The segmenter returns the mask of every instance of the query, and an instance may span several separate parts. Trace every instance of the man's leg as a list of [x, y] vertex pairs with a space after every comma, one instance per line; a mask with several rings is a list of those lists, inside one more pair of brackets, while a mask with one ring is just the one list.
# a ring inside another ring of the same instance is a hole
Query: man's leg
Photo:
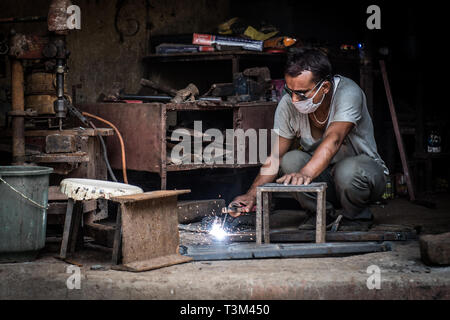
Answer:
[[380, 199], [385, 190], [386, 181], [386, 177], [381, 166], [376, 161], [365, 155], [358, 155], [358, 156], [346, 158], [338, 162], [333, 168], [332, 173], [334, 180], [337, 194], [341, 205], [343, 209], [343, 216], [348, 220], [365, 220], [369, 221], [373, 219], [373, 216], [369, 209], [369, 204]]
[[[281, 168], [282, 174], [286, 174], [298, 172], [308, 163], [312, 156], [307, 153], [299, 150], [293, 150], [286, 153], [281, 160]], [[327, 214], [330, 218], [333, 217], [334, 208], [338, 203], [335, 187], [330, 168], [326, 168], [313, 182], [326, 182], [328, 186], [326, 192], [326, 206]], [[311, 216], [315, 219], [317, 200], [317, 193], [293, 193], [292, 195]], [[309, 223], [311, 225], [310, 229], [314, 229], [315, 225], [314, 219], [310, 219]]]

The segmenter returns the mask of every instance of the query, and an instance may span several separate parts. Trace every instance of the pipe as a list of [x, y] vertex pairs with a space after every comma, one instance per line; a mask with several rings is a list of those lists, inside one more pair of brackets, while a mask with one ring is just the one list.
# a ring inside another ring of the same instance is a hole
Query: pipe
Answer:
[[117, 135], [119, 139], [121, 147], [122, 164], [122, 168], [124, 180], [125, 183], [128, 184], [128, 182], [126, 170], [126, 163], [125, 148], [122, 136], [116, 126], [114, 125], [110, 122], [104, 119], [86, 112], [81, 112], [84, 116], [92, 118], [107, 124], [112, 128], [113, 128]]
[[[12, 165], [20, 165], [25, 163], [25, 137], [24, 116], [17, 114], [13, 116], [12, 123]], [[12, 94], [12, 110], [15, 112], [24, 112], [24, 81], [23, 66], [21, 61], [16, 59], [11, 59], [11, 72]]]

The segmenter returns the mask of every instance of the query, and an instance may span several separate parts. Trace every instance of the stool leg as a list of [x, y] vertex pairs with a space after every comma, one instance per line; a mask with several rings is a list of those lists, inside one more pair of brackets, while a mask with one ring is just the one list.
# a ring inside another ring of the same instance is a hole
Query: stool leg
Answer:
[[325, 191], [326, 190], [318, 192], [317, 199], [317, 203], [316, 224], [316, 243], [325, 243], [326, 241], [326, 198]]
[[64, 228], [61, 246], [60, 253], [60, 257], [61, 259], [65, 259], [67, 257], [67, 253], [72, 226], [74, 202], [75, 202], [73, 199], [69, 198], [68, 200], [65, 219]]
[[269, 194], [268, 192], [264, 192], [262, 196], [263, 198], [263, 222], [264, 238], [264, 242], [266, 243], [270, 243], [270, 226], [269, 222], [270, 206]]
[[69, 244], [71, 254], [74, 253], [77, 247], [77, 243], [80, 242], [82, 247], [83, 238], [83, 234], [81, 226], [81, 222], [83, 214], [83, 202], [81, 201], [77, 201], [74, 203], [73, 214], [73, 218], [71, 237], [70, 235], [69, 240], [70, 246]]
[[117, 211], [116, 222], [116, 226], [114, 238], [113, 249], [112, 259], [112, 263], [116, 265], [119, 264], [120, 257], [121, 253], [122, 231], [121, 218], [121, 214], [122, 208], [121, 210], [121, 205], [119, 205]]

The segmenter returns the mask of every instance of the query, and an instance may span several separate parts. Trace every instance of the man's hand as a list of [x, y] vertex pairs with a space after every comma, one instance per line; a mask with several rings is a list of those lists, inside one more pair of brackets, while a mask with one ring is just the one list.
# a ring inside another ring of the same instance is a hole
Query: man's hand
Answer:
[[250, 212], [254, 206], [256, 202], [256, 197], [252, 195], [248, 194], [244, 194], [235, 198], [230, 204], [235, 204], [240, 207], [241, 207], [239, 211], [234, 212], [230, 211], [228, 212], [231, 216], [235, 218], [241, 215], [241, 212]]
[[290, 173], [292, 174], [287, 174], [276, 180], [277, 183], [282, 184], [289, 185], [287, 184], [296, 185], [307, 185], [311, 183], [312, 179], [312, 177], [304, 174], [302, 173]]

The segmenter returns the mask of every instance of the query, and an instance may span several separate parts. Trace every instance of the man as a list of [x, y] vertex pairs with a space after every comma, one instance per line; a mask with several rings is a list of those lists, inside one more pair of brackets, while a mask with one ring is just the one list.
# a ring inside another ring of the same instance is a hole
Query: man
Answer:
[[[276, 174], [265, 174], [261, 171], [246, 194], [237, 197], [231, 202], [242, 206], [244, 212], [250, 212], [256, 201], [256, 187], [274, 181], [285, 184], [306, 185], [312, 182], [326, 182], [328, 186], [326, 195], [327, 224], [331, 223], [338, 215], [335, 209], [343, 209], [338, 213], [343, 215], [340, 231], [366, 230], [370, 227], [373, 216], [369, 209], [369, 204], [380, 199], [385, 190], [386, 178], [389, 173], [383, 161], [378, 154], [373, 129], [372, 121], [367, 109], [365, 94], [355, 82], [348, 78], [338, 75], [332, 76], [332, 68], [327, 56], [319, 49], [303, 49], [289, 56], [285, 71], [285, 94], [279, 103], [275, 114], [274, 127], [279, 137], [278, 142], [273, 147], [273, 152], [261, 169], [266, 169], [272, 164], [281, 159], [281, 178]], [[306, 230], [315, 229], [316, 195], [296, 192], [295, 197], [308, 214], [308, 219], [298, 228]], [[299, 140], [300, 148], [289, 151], [295, 140]], [[232, 216], [236, 217], [241, 213], [236, 213]]]

